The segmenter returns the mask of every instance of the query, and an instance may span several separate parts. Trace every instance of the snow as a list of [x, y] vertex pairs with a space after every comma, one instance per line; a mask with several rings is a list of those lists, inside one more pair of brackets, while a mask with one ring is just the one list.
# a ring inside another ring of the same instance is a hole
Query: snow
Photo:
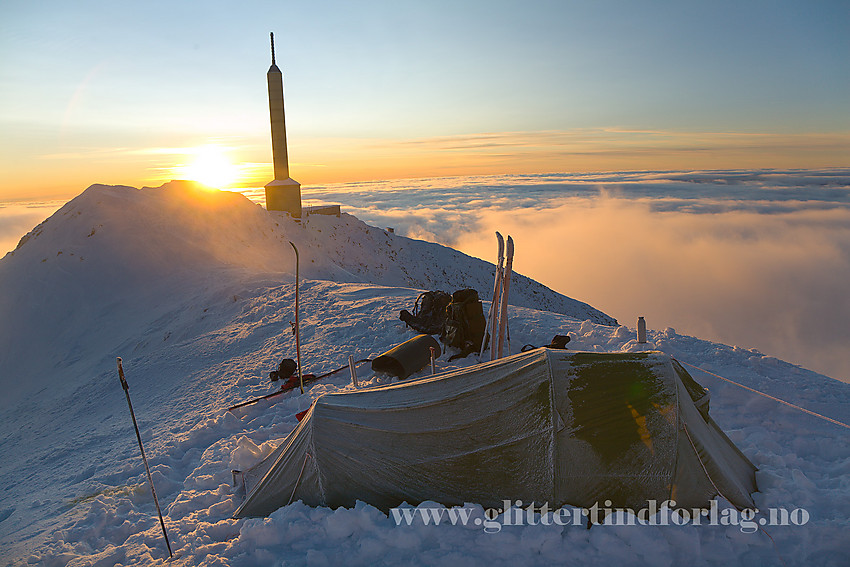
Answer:
[[[211, 192], [184, 183], [158, 188], [92, 186], [31, 232], [20, 248], [0, 261], [0, 383], [5, 393], [0, 412], [0, 535], [2, 559], [14, 565], [147, 565], [165, 562], [167, 555], [116, 369], [115, 357], [121, 355], [177, 565], [370, 565], [375, 563], [495, 565], [555, 563], [572, 556], [588, 564], [719, 565], [846, 564], [850, 500], [850, 453], [844, 429], [690, 368], [694, 377], [711, 390], [711, 415], [759, 470], [758, 508], [805, 508], [811, 518], [807, 524], [765, 527], [775, 544], [762, 532], [744, 533], [739, 526], [506, 526], [492, 534], [475, 525], [401, 525], [369, 505], [334, 510], [291, 504], [266, 518], [235, 520], [230, 517], [242, 499], [230, 470], [245, 469], [269, 454], [297, 423], [295, 415], [323, 393], [353, 388], [346, 370], [308, 387], [229, 412], [228, 406], [273, 391], [268, 375], [283, 357], [295, 357], [289, 321], [294, 320], [294, 258], [289, 239], [302, 251], [301, 338], [305, 371], [318, 374], [343, 366], [349, 357], [370, 358], [415, 335], [397, 317], [402, 308], [410, 309], [421, 289], [475, 287], [483, 298], [492, 287], [493, 266], [445, 247], [404, 238], [349, 217], [311, 216], [299, 225], [281, 213], [268, 213], [239, 194]], [[672, 330], [648, 330], [648, 345], [637, 344], [634, 329], [617, 325], [605, 314], [524, 278], [511, 285], [510, 326], [513, 352], [524, 344], [548, 344], [554, 334], [571, 334], [570, 349], [594, 351], [662, 350], [683, 361], [846, 423], [850, 417], [850, 385], [751, 350], [704, 341]], [[357, 373], [363, 385], [387, 381], [362, 365]], [[439, 370], [475, 363], [474, 357], [447, 363], [448, 352], [438, 360]], [[479, 519], [485, 511], [468, 503]], [[423, 502], [417, 509], [440, 507]]]

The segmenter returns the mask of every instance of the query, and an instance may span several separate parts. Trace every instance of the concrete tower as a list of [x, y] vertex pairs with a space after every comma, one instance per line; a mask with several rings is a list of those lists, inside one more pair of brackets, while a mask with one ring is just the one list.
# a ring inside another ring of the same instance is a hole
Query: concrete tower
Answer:
[[274, 180], [265, 186], [266, 204], [267, 210], [286, 211], [294, 218], [300, 218], [302, 214], [300, 184], [290, 177], [288, 159], [284, 109], [284, 103], [282, 73], [275, 63], [274, 38], [270, 33], [272, 62], [267, 74], [274, 171]]

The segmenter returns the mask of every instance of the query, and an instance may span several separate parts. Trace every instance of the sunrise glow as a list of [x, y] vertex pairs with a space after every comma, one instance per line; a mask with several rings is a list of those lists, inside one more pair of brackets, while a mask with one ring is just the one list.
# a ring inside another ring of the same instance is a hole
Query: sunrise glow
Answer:
[[215, 145], [196, 147], [190, 157], [194, 160], [188, 164], [175, 167], [174, 172], [176, 178], [192, 180], [214, 188], [230, 188], [240, 180], [240, 168], [232, 162], [226, 149]]

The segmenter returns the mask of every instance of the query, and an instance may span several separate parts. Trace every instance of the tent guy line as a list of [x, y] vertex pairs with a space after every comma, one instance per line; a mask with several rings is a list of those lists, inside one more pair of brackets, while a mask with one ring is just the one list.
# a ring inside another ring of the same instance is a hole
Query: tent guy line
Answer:
[[714, 373], [680, 360], [679, 362], [683, 364], [710, 375], [735, 385], [752, 392], [772, 400], [788, 406], [813, 416], [843, 427], [850, 429], [850, 425], [844, 423], [786, 401], [749, 387]]

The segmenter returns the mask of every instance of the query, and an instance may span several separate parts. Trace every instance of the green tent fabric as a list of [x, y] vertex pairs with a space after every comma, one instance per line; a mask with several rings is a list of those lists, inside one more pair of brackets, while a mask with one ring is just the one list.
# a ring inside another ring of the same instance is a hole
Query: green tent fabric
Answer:
[[264, 516], [298, 499], [312, 506], [352, 507], [358, 499], [386, 511], [403, 503], [438, 502], [448, 506], [476, 503], [497, 508], [505, 499], [549, 504], [550, 509], [568, 505], [587, 507], [610, 500], [613, 506], [640, 509], [651, 499], [661, 502], [671, 498], [684, 508], [706, 507], [718, 493], [740, 508], [753, 506], [756, 469], [708, 415], [708, 395], [672, 357], [659, 352], [622, 353], [587, 353], [543, 348], [439, 375], [361, 390], [320, 396], [298, 426], [269, 457], [244, 474], [247, 496], [234, 516]]

